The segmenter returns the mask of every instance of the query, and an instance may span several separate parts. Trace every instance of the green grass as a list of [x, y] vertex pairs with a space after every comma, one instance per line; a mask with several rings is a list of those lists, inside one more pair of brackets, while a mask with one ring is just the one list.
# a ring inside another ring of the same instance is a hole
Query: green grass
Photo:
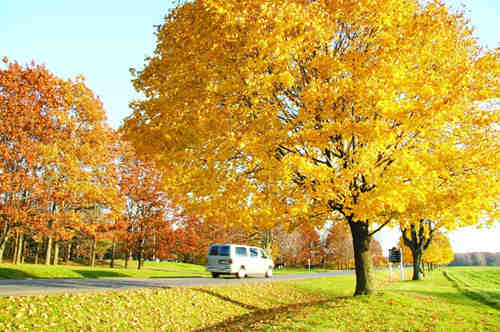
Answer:
[[281, 269], [274, 269], [273, 273], [276, 274], [291, 274], [308, 273], [327, 272], [333, 271], [330, 269], [318, 268], [314, 268], [310, 270], [306, 268], [283, 268]]
[[141, 270], [137, 270], [137, 263], [133, 261], [128, 269], [120, 268], [113, 269], [101, 266], [96, 267], [92, 267], [77, 265], [66, 265], [50, 266], [30, 264], [15, 265], [11, 264], [0, 264], [0, 279], [19, 279], [42, 278], [98, 278], [121, 277], [135, 277], [140, 278], [163, 277], [188, 276], [210, 276], [205, 270], [204, 266], [183, 263], [165, 262], [145, 262], [144, 266]]
[[[297, 281], [239, 285], [234, 287], [225, 286], [194, 289], [154, 289], [99, 293], [91, 293], [14, 297], [0, 298], [0, 331], [40, 330], [47, 331], [186, 331], [194, 330], [201, 331], [499, 331], [500, 310], [482, 298], [463, 290], [459, 283], [464, 283], [478, 291], [498, 292], [499, 287], [500, 269], [450, 269], [435, 271], [424, 281], [400, 281], [395, 278], [389, 282], [387, 272], [377, 274], [378, 292], [372, 296], [352, 297], [355, 279], [352, 275]], [[450, 280], [449, 274], [456, 279]]]
[[[48, 266], [41, 264], [23, 264], [19, 265], [9, 264], [0, 264], [0, 279], [23, 279], [46, 278], [93, 278], [132, 277], [141, 278], [160, 277], [211, 276], [205, 270], [205, 266], [192, 264], [171, 262], [163, 262], [145, 261], [142, 269], [137, 271], [137, 261], [130, 261], [128, 269], [124, 269], [124, 260], [117, 260], [114, 265], [118, 268], [110, 269], [108, 264], [102, 264], [93, 268], [83, 265], [66, 265]], [[325, 272], [330, 270], [324, 269], [311, 269], [313, 270], [294, 268], [278, 269], [274, 271], [277, 274], [290, 274], [314, 272]]]
[[463, 268], [455, 268], [445, 271], [445, 277], [446, 277], [455, 284], [455, 286], [470, 297], [500, 310], [500, 268], [475, 268], [474, 270]]

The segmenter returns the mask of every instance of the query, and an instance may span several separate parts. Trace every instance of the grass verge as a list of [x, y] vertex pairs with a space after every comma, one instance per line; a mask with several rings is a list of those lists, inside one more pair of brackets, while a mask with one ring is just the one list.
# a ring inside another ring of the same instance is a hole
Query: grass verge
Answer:
[[115, 268], [113, 269], [101, 266], [97, 267], [92, 267], [77, 265], [66, 265], [50, 266], [30, 264], [15, 265], [11, 264], [0, 264], [0, 279], [19, 279], [42, 278], [94, 278], [127, 277], [146, 278], [155, 277], [210, 276], [205, 270], [204, 266], [183, 263], [165, 262], [147, 262], [141, 270], [134, 268]]
[[[206, 287], [195, 289], [153, 289], [115, 292], [15, 297], [0, 298], [0, 331], [40, 330], [47, 331], [206, 331], [415, 331], [498, 331], [500, 311], [465, 293], [438, 270], [425, 281], [388, 281], [386, 272], [377, 274], [379, 291], [372, 296], [352, 297], [355, 277], [351, 275], [298, 281], [255, 284], [245, 284], [237, 286]], [[472, 279], [462, 272], [475, 271], [471, 269], [463, 271], [450, 269], [445, 271], [461, 278], [466, 281]], [[490, 289], [499, 289], [492, 282]]]
[[306, 268], [282, 268], [280, 269], [274, 269], [273, 273], [276, 274], [292, 274], [309, 273], [313, 273], [328, 272], [332, 271], [331, 269], [317, 268], [308, 269]]
[[[139, 278], [162, 277], [190, 277], [211, 276], [205, 271], [205, 267], [201, 265], [172, 262], [165, 262], [145, 261], [142, 269], [137, 271], [137, 261], [129, 261], [129, 268], [124, 268], [124, 262], [117, 259], [116, 264], [117, 268], [112, 269], [103, 265], [94, 267], [90, 267], [83, 265], [66, 265], [48, 266], [40, 264], [23, 264], [19, 265], [9, 264], [0, 264], [0, 279], [23, 279], [46, 278], [101, 278], [134, 277]], [[288, 274], [326, 272], [330, 270], [324, 269], [311, 269], [287, 268], [273, 270], [277, 274]]]

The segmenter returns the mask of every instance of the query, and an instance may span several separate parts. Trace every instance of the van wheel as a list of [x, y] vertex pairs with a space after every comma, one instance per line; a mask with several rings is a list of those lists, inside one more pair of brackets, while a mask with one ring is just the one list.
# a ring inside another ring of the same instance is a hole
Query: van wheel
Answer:
[[273, 272], [272, 267], [269, 267], [265, 274], [266, 279], [267, 278], [271, 278], [273, 274]]
[[246, 277], [246, 271], [244, 267], [241, 267], [236, 276], [237, 276], [237, 278], [241, 279]]
[[214, 278], [218, 278], [219, 277], [219, 273], [212, 272], [212, 277]]

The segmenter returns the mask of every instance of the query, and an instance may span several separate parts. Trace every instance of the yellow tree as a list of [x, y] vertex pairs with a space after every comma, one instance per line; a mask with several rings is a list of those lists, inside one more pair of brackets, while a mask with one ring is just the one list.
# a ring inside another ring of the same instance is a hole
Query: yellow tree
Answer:
[[[436, 229], [432, 220], [426, 219], [422, 219], [417, 223], [410, 223], [409, 228], [402, 228], [402, 236], [399, 244], [401, 248], [407, 248], [403, 252], [403, 258], [410, 258], [404, 262], [413, 263], [413, 275], [412, 280], [420, 280], [423, 278], [422, 257], [432, 242]], [[410, 253], [407, 252], [409, 248]], [[402, 245], [404, 242], [404, 247]]]
[[117, 178], [114, 172], [114, 164], [112, 147], [114, 131], [106, 125], [106, 116], [101, 102], [86, 85], [83, 78], [79, 77], [75, 80], [70, 80], [59, 83], [66, 90], [62, 97], [66, 106], [58, 119], [59, 129], [59, 135], [42, 147], [44, 152], [40, 175], [43, 181], [43, 189], [46, 197], [41, 204], [44, 210], [48, 211], [49, 217], [44, 234], [48, 235], [48, 242], [46, 256], [46, 265], [51, 261], [51, 245], [54, 240], [54, 263], [57, 264], [57, 256], [60, 240], [69, 240], [77, 230], [90, 237], [91, 243], [89, 263], [93, 266], [98, 233], [104, 231], [106, 227], [116, 222], [118, 216], [123, 205], [119, 192]]
[[[426, 233], [424, 232], [420, 233], [420, 228], [417, 234], [418, 243], [421, 243], [421, 247], [417, 250], [413, 249], [415, 245], [413, 238], [408, 241], [408, 239], [405, 240], [403, 235], [398, 242], [398, 247], [402, 248], [403, 256], [403, 261], [408, 264], [413, 264], [413, 280], [421, 280], [424, 274], [424, 263], [439, 265], [448, 264], [452, 262], [454, 258], [454, 254], [449, 240], [444, 233], [438, 231], [433, 233], [431, 238], [429, 234], [423, 235], [422, 239], [418, 238], [418, 235]], [[421, 256], [417, 261], [414, 259], [416, 251], [421, 251]], [[427, 225], [426, 220], [422, 224], [422, 229], [426, 229]], [[419, 279], [415, 279], [417, 275]]]
[[454, 253], [448, 238], [442, 233], [437, 233], [434, 237], [428, 249], [423, 256], [423, 262], [434, 265], [443, 265], [448, 264], [452, 262], [454, 258]]
[[[375, 287], [369, 249], [372, 235], [386, 225], [397, 224], [396, 217], [405, 212], [414, 196], [431, 198], [435, 186], [426, 187], [412, 178], [426, 171], [416, 159], [432, 161], [438, 158], [427, 145], [447, 129], [459, 135], [462, 122], [475, 122], [485, 125], [495, 120], [483, 102], [499, 97], [497, 52], [479, 49], [462, 15], [451, 13], [438, 1], [420, 2], [416, 0], [349, 0], [345, 1], [261, 0], [243, 2], [234, 0], [197, 0], [183, 4], [171, 12], [158, 30], [156, 50], [143, 69], [135, 71], [134, 85], [146, 98], [132, 102], [134, 113], [125, 122], [123, 131], [139, 150], [152, 156], [164, 172], [164, 189], [188, 209], [204, 218], [222, 222], [271, 228], [273, 222], [288, 222], [293, 227], [307, 222], [319, 224], [330, 218], [341, 218], [348, 223], [352, 235], [356, 270], [356, 295], [373, 293]], [[437, 168], [446, 174], [446, 166]]]
[[[411, 260], [414, 266], [413, 273], [413, 280], [419, 280], [423, 277], [422, 260], [427, 249], [433, 242], [434, 234], [480, 223], [489, 225], [498, 218], [497, 200], [500, 195], [498, 181], [499, 170], [498, 129], [494, 121], [478, 119], [467, 121], [463, 119], [450, 125], [446, 130], [427, 134], [423, 146], [428, 153], [417, 152], [407, 156], [407, 160], [418, 166], [407, 171], [408, 182], [413, 186], [414, 191], [405, 195], [409, 201], [404, 212], [400, 213], [398, 217], [405, 245], [411, 249]], [[492, 116], [494, 104], [488, 106], [481, 115], [487, 118]]]
[[413, 260], [412, 253], [411, 249], [404, 243], [403, 237], [400, 237], [399, 242], [398, 240], [397, 248], [401, 248], [402, 250], [402, 259], [405, 264], [413, 264]]

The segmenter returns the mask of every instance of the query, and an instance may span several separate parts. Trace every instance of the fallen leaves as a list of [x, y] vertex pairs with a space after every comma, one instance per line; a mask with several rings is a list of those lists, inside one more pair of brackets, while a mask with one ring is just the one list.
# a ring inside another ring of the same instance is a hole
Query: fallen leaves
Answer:
[[185, 331], [223, 323], [240, 316], [271, 310], [275, 310], [299, 303], [305, 303], [320, 300], [309, 292], [299, 289], [296, 282], [286, 282], [218, 287], [210, 287], [198, 289], [149, 289], [99, 293], [84, 293], [53, 295], [25, 296], [18, 297], [12, 296], [0, 299], [0, 331], [17, 331], [22, 329], [79, 331], [106, 330], [112, 331], [135, 330]]

